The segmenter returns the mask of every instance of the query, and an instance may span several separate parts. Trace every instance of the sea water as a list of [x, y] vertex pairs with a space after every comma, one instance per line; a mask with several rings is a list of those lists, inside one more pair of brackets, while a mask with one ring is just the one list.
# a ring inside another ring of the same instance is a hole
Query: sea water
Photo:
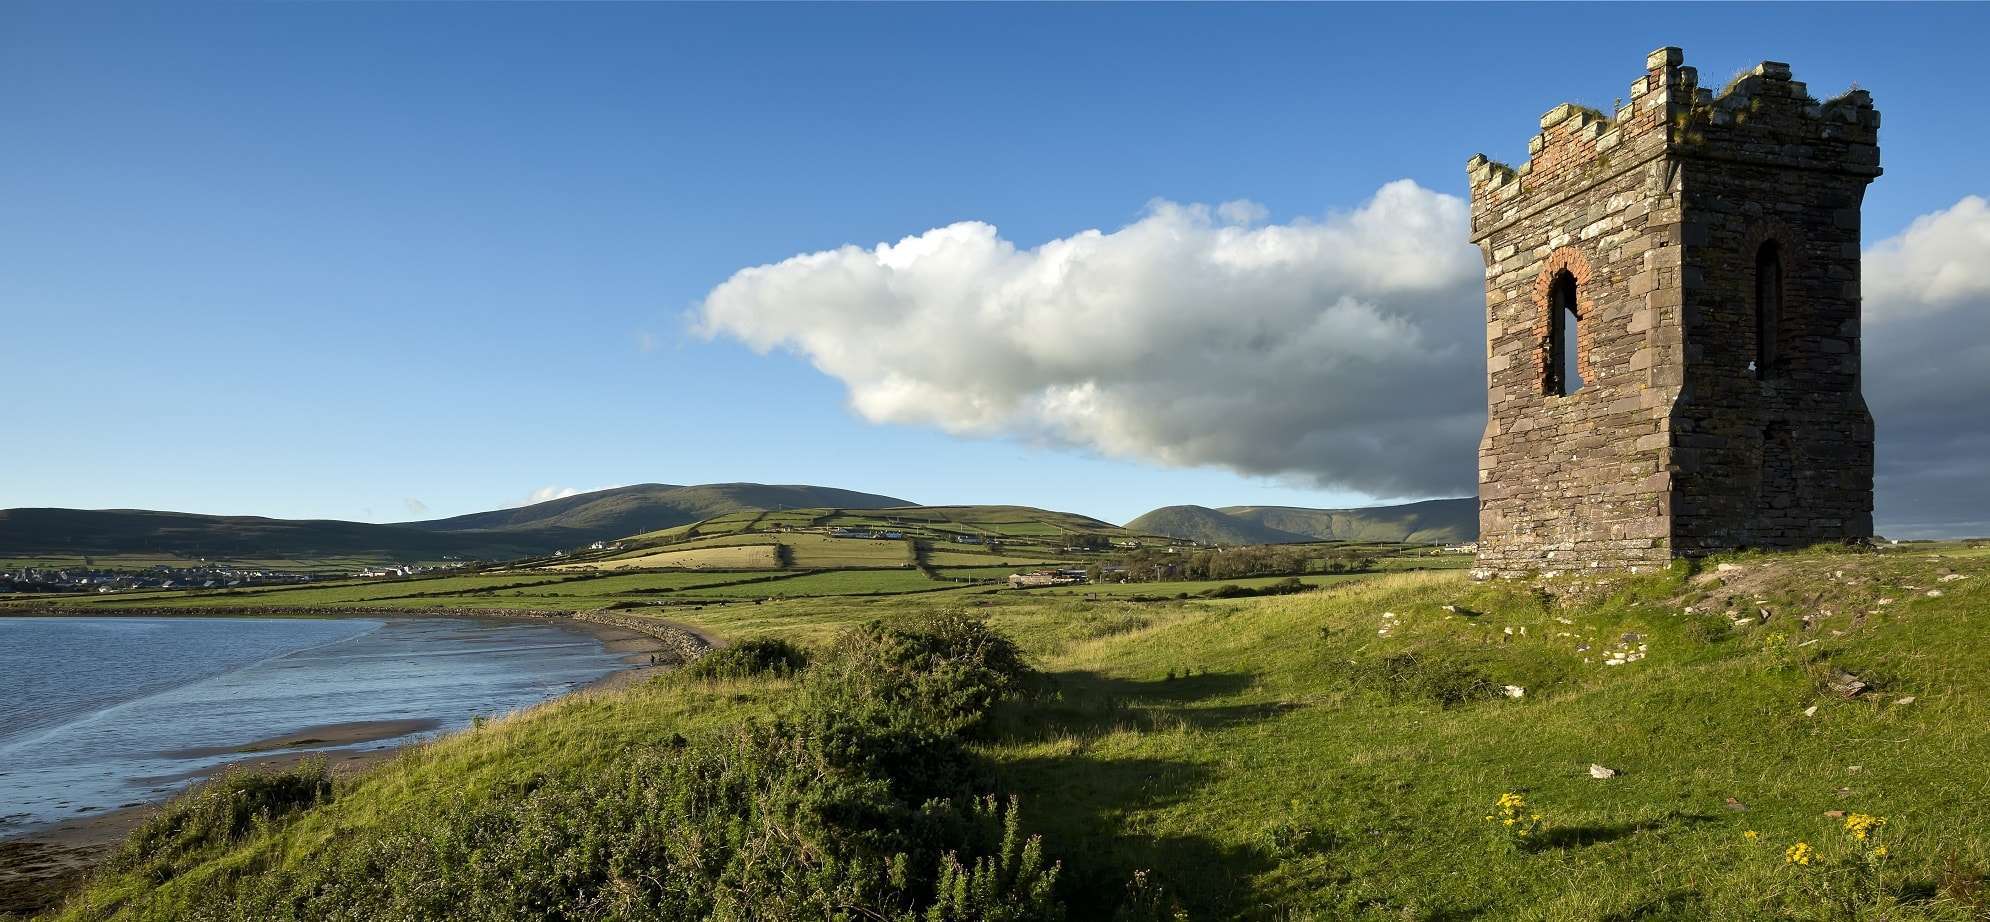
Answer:
[[555, 623], [438, 618], [330, 619], [228, 618], [0, 617], [0, 836], [169, 795], [227, 762], [246, 758], [228, 750], [318, 725], [377, 720], [434, 721], [431, 731], [343, 746], [303, 746], [283, 752], [324, 751], [332, 753], [397, 745], [548, 699], [618, 669], [622, 660], [585, 632]]

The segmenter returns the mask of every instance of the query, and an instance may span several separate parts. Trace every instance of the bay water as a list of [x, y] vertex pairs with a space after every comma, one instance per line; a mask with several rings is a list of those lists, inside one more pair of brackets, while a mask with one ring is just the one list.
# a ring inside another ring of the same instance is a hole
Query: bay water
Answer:
[[553, 622], [400, 617], [369, 619], [62, 617], [0, 617], [0, 836], [170, 795], [225, 763], [246, 758], [230, 750], [311, 727], [362, 721], [415, 721], [428, 728], [392, 739], [342, 745], [305, 745], [283, 752], [356, 750], [392, 746], [466, 726], [477, 716], [493, 716], [549, 699], [619, 669], [623, 661], [586, 632]]

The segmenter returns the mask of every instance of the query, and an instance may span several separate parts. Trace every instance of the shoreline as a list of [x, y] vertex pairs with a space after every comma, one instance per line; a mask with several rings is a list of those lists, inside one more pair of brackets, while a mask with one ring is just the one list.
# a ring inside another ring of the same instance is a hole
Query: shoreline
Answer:
[[[173, 797], [118, 808], [0, 837], [0, 916], [16, 914], [26, 917], [52, 909], [139, 826]], [[619, 655], [623, 665], [594, 680], [545, 700], [542, 704], [580, 693], [610, 691], [630, 687], [720, 645], [717, 639], [685, 624], [649, 619], [629, 619], [586, 612], [474, 610], [312, 610], [307, 613], [291, 609], [281, 615], [338, 618], [449, 618], [470, 620], [551, 622], [593, 636], [607, 653]], [[437, 728], [439, 719], [416, 720], [369, 720], [305, 727], [230, 746], [177, 751], [168, 755], [241, 755], [216, 766], [154, 780], [193, 780], [195, 785], [233, 768], [255, 771], [285, 770], [313, 757], [326, 757], [330, 771], [340, 777], [361, 773], [396, 756], [418, 740], [360, 749], [289, 751], [304, 746], [353, 746], [398, 739]], [[266, 617], [279, 612], [237, 609], [125, 610], [53, 617], [137, 616]]]

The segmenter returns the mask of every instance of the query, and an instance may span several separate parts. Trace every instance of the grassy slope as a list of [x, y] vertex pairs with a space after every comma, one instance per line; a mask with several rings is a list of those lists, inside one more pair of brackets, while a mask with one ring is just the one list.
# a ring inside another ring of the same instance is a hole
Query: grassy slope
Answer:
[[1478, 525], [1478, 504], [1476, 498], [1454, 498], [1423, 501], [1390, 506], [1347, 509], [1317, 509], [1277, 506], [1245, 506], [1223, 507], [1220, 512], [1269, 527], [1328, 540], [1365, 541], [1385, 541], [1452, 544], [1476, 540]]
[[408, 527], [327, 520], [287, 520], [248, 516], [215, 516], [139, 510], [81, 510], [46, 508], [0, 509], [0, 554], [10, 558], [91, 555], [104, 558], [103, 565], [117, 565], [114, 556], [181, 564], [196, 560], [233, 561], [249, 567], [265, 561], [328, 558], [349, 558], [363, 560], [439, 561], [449, 556], [496, 558], [518, 557], [537, 552], [544, 542], [533, 536], [502, 534], [467, 535], [432, 533]]
[[393, 561], [439, 561], [449, 556], [497, 560], [521, 558], [649, 530], [682, 525], [731, 512], [831, 505], [854, 508], [905, 505], [905, 500], [826, 487], [736, 483], [689, 486], [647, 484], [592, 492], [527, 506], [422, 522], [379, 524], [326, 520], [291, 520], [136, 510], [0, 509], [0, 557], [26, 559], [100, 556], [102, 565], [120, 565], [116, 558], [183, 564], [199, 559], [232, 560], [247, 565], [268, 561], [346, 558], [366, 563]]
[[1473, 540], [1477, 531], [1477, 500], [1467, 498], [1433, 500], [1392, 506], [1346, 509], [1318, 509], [1276, 506], [1236, 506], [1214, 509], [1198, 506], [1171, 506], [1151, 511], [1127, 523], [1128, 530], [1187, 539], [1203, 543], [1227, 545], [1290, 543], [1323, 540], [1454, 544]]
[[[1841, 838], [1826, 810], [1866, 811], [1890, 818], [1893, 887], [1934, 901], [1888, 918], [1967, 918], [1942, 886], [1944, 858], [1979, 878], [1990, 864], [1982, 765], [1990, 760], [1989, 555], [1951, 550], [1950, 556], [1821, 554], [1742, 559], [1740, 568], [1689, 581], [1672, 573], [1624, 580], [1609, 598], [1561, 608], [1521, 584], [1474, 585], [1458, 572], [1376, 576], [1299, 597], [1145, 604], [970, 590], [893, 598], [798, 599], [674, 612], [729, 636], [781, 635], [819, 643], [850, 623], [968, 605], [1025, 643], [1059, 687], [1055, 696], [1015, 707], [983, 750], [1002, 786], [1023, 793], [1027, 820], [1067, 862], [1073, 918], [1098, 918], [1134, 868], [1151, 868], [1196, 918], [1759, 918], [1814, 902], [1791, 894], [1808, 872], [1782, 866], [1782, 847], [1800, 839], [1823, 847]], [[425, 748], [384, 767], [299, 825], [254, 840], [155, 895], [168, 906], [197, 892], [206, 876], [257, 861], [311, 861], [313, 843], [350, 829], [383, 828], [409, 799], [486, 797], [494, 779], [601, 770], [633, 746], [757, 712], [784, 687], [773, 679], [715, 685], [669, 677], [629, 693], [580, 697]], [[1370, 677], [1383, 656], [1416, 652], [1432, 672], [1469, 665], [1528, 694], [1445, 707], [1427, 699], [1386, 695]], [[1483, 818], [1502, 792], [1523, 792], [1548, 823], [1544, 847], [1514, 852], [1497, 847]], [[1848, 702], [1821, 690], [1820, 678], [1836, 667], [1865, 676], [1880, 691]], [[1649, 658], [1615, 667], [1600, 662], [1630, 632], [1649, 648]], [[1768, 624], [1736, 628], [1702, 611], [1752, 613], [1761, 601], [1774, 613]], [[1297, 848], [1276, 848], [1270, 833], [1282, 825], [1310, 831]], [[138, 891], [135, 881], [105, 881], [96, 896]], [[1587, 776], [1592, 761], [1623, 772], [1604, 782]]]
[[1231, 546], [1245, 545], [1298, 543], [1314, 540], [1311, 536], [1276, 529], [1207, 507], [1191, 505], [1159, 507], [1126, 523], [1129, 530], [1184, 539], [1203, 544]]
[[806, 507], [836, 506], [858, 508], [908, 505], [903, 499], [818, 486], [728, 483], [691, 486], [645, 484], [595, 491], [521, 507], [413, 523], [409, 527], [435, 531], [471, 531], [556, 528], [604, 539], [677, 526], [742, 510], [755, 512]]

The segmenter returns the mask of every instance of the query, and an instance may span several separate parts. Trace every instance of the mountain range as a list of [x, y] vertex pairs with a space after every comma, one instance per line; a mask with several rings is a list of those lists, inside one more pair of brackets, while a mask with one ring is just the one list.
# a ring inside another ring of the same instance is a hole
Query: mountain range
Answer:
[[1294, 543], [1327, 540], [1457, 544], [1477, 540], [1478, 500], [1468, 497], [1361, 508], [1325, 509], [1279, 506], [1235, 506], [1215, 508], [1191, 505], [1166, 506], [1147, 513], [1125, 524], [1130, 531], [1185, 539], [1207, 544], [1230, 545]]
[[[693, 523], [734, 512], [808, 508], [875, 509], [916, 505], [895, 497], [818, 486], [728, 483], [697, 485], [641, 484], [583, 493], [524, 506], [415, 522], [380, 524], [332, 520], [299, 520], [126, 509], [98, 510], [27, 508], [0, 510], [0, 557], [140, 555], [179, 558], [289, 560], [336, 558], [413, 561], [459, 558], [497, 560], [520, 558]], [[1476, 500], [1465, 498], [1356, 509], [1316, 509], [1274, 506], [1172, 506], [1156, 509], [1126, 524], [1129, 531], [1225, 545], [1292, 543], [1325, 540], [1460, 543], [1476, 537]]]
[[30, 508], [0, 510], [0, 558], [54, 555], [152, 555], [191, 558], [315, 559], [334, 556], [429, 561], [449, 557], [511, 559], [689, 523], [729, 512], [821, 507], [881, 508], [914, 504], [892, 497], [817, 486], [731, 483], [699, 485], [642, 484], [595, 491], [519, 507], [418, 522], [379, 524], [331, 520], [298, 520], [137, 510], [93, 510]]

